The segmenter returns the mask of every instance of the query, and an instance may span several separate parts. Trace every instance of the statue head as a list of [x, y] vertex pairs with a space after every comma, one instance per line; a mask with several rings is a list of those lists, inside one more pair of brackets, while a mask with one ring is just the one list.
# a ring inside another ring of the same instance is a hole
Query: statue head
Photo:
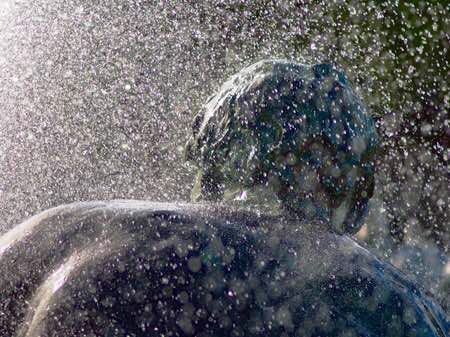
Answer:
[[374, 156], [377, 145], [377, 138], [374, 122], [342, 71], [329, 64], [305, 65], [282, 60], [263, 60], [243, 69], [224, 83], [218, 91], [210, 97], [196, 116], [193, 125], [193, 132], [186, 149], [187, 159], [193, 161], [199, 169], [193, 193], [193, 200], [246, 200], [250, 194], [261, 204], [274, 203], [287, 213], [305, 219], [311, 218], [320, 219], [334, 231], [340, 233], [354, 233], [361, 227], [374, 186]]

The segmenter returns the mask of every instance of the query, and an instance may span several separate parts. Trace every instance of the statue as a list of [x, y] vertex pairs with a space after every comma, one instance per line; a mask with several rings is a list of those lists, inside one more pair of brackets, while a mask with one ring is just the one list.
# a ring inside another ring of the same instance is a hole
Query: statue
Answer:
[[195, 162], [200, 168], [193, 194], [193, 200], [243, 200], [266, 208], [286, 210], [302, 219], [322, 219], [323, 225], [338, 233], [355, 233], [360, 229], [374, 186], [374, 166], [373, 159], [377, 144], [377, 136], [373, 120], [349, 84], [343, 72], [328, 64], [309, 66], [281, 60], [264, 60], [242, 70], [223, 85], [217, 94], [210, 97], [195, 119], [192, 137], [187, 146], [187, 157]]
[[195, 119], [192, 136], [187, 145], [186, 157], [200, 167], [192, 195], [196, 203], [178, 204], [127, 200], [79, 203], [57, 207], [35, 216], [0, 237], [0, 336], [369, 336], [449, 336], [449, 320], [436, 303], [420, 288], [389, 264], [383, 262], [344, 234], [355, 233], [361, 225], [374, 185], [374, 160], [377, 138], [373, 122], [342, 72], [327, 64], [308, 66], [281, 60], [268, 60], [259, 62], [241, 71], [210, 98]]

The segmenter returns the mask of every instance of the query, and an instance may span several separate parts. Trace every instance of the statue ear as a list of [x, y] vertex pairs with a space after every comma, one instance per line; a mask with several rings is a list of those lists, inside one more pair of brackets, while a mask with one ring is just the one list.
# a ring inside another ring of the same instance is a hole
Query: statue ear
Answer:
[[356, 186], [353, 190], [351, 197], [350, 205], [347, 215], [343, 224], [344, 231], [349, 234], [354, 234], [359, 231], [363, 224], [363, 222], [368, 210], [368, 203], [374, 192], [375, 179], [373, 174], [365, 173], [358, 181]]
[[218, 201], [222, 200], [224, 191], [224, 187], [223, 182], [224, 178], [223, 175], [217, 167], [211, 167], [207, 169], [200, 169], [196, 177], [193, 189], [191, 193], [191, 200], [195, 202], [204, 200], [207, 201]]

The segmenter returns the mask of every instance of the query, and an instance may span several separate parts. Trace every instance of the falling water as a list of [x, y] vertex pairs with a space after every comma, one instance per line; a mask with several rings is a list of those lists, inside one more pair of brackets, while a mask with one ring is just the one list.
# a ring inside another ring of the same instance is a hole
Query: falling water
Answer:
[[[193, 117], [205, 100], [230, 75], [261, 58], [278, 57], [309, 63], [330, 62], [340, 64], [355, 84], [355, 88], [377, 119], [382, 143], [375, 195], [371, 203], [371, 213], [356, 238], [430, 289], [447, 310], [450, 279], [449, 244], [449, 174], [448, 167], [449, 121], [445, 111], [448, 101], [446, 42], [444, 30], [448, 21], [447, 8], [440, 3], [424, 5], [344, 1], [313, 3], [284, 1], [249, 4], [237, 1], [160, 1], [0, 0], [0, 202], [0, 234], [33, 215], [54, 206], [75, 201], [120, 199], [147, 199], [157, 201], [187, 201], [194, 178], [194, 168], [183, 161], [183, 151]], [[414, 13], [420, 13], [423, 21], [414, 18]], [[391, 35], [398, 25], [399, 32]]]

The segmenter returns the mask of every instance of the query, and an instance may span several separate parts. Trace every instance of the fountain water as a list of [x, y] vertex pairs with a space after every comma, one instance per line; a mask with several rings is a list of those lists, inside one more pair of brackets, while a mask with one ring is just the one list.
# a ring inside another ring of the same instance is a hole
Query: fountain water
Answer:
[[[240, 208], [244, 200], [267, 199], [269, 190], [246, 185], [236, 199], [234, 185], [225, 189], [235, 205], [159, 204], [135, 201], [78, 203], [49, 210], [14, 227], [26, 217], [56, 205], [78, 200], [115, 199], [187, 200], [191, 186], [193, 167], [180, 164], [191, 113], [224, 77], [258, 59], [280, 56], [309, 63], [338, 59], [362, 88], [368, 102], [391, 101], [392, 90], [374, 78], [376, 72], [389, 73], [384, 67], [371, 68], [375, 59], [387, 63], [382, 34], [363, 35], [371, 46], [362, 52], [351, 40], [363, 36], [355, 23], [337, 39], [334, 31], [347, 27], [328, 25], [325, 9], [337, 7], [327, 1], [320, 6], [281, 1], [266, 8], [255, 4], [191, 2], [182, 7], [178, 1], [151, 2], [137, 1], [22, 0], [0, 2], [0, 22], [0, 156], [0, 232], [0, 336], [29, 335], [202, 335], [312, 335], [321, 333], [325, 335], [399, 335], [415, 331], [417, 335], [448, 335], [448, 320], [431, 298], [388, 264], [380, 261], [349, 238], [326, 231], [322, 222], [294, 220], [281, 212]], [[429, 193], [437, 206], [419, 213], [418, 221], [436, 213], [445, 224], [446, 185], [439, 174], [429, 174], [432, 180], [421, 190], [406, 164], [394, 174], [407, 177], [407, 188], [397, 193], [385, 170], [381, 175], [387, 187], [410, 208], [418, 208], [419, 193]], [[387, 141], [402, 127], [400, 115], [384, 120]], [[418, 152], [416, 161], [443, 170], [431, 152]], [[373, 212], [370, 230], [384, 229], [384, 212]], [[353, 3], [350, 16], [366, 23], [366, 13]], [[386, 253], [393, 247], [377, 237], [374, 246]], [[311, 39], [310, 49], [298, 45], [306, 35]], [[315, 32], [315, 21], [329, 30], [326, 34]], [[400, 78], [398, 87], [412, 87], [408, 78]], [[427, 48], [418, 53], [410, 50], [414, 58], [426, 57]], [[434, 125], [424, 125], [423, 134], [433, 134]], [[338, 227], [337, 233], [353, 228]], [[395, 202], [391, 208], [403, 211]], [[431, 37], [439, 28], [430, 29]], [[437, 76], [431, 83], [440, 83]]]

